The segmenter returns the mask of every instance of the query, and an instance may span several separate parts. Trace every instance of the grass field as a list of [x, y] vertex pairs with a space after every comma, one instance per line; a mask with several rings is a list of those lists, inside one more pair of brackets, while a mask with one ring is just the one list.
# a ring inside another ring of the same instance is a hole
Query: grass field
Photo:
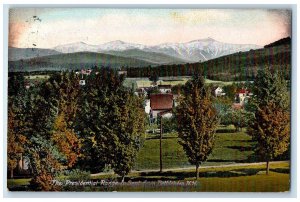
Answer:
[[[201, 192], [279, 192], [288, 191], [290, 188], [290, 173], [289, 163], [285, 162], [272, 162], [270, 165], [270, 175], [265, 175], [265, 165], [237, 166], [233, 166], [221, 168], [204, 168], [200, 169], [200, 177], [196, 182], [194, 175], [195, 175], [194, 170], [174, 171], [160, 172], [152, 172], [130, 173], [125, 179], [126, 183], [120, 184], [99, 186], [69, 187], [66, 190], [73, 191], [136, 191], [146, 191], [144, 192], [154, 191], [159, 192], [166, 191]], [[113, 174], [114, 175], [103, 175], [91, 178], [91, 180], [95, 182], [101, 182], [99, 181], [109, 182], [118, 181], [117, 176]], [[8, 179], [8, 187], [19, 185], [29, 185], [29, 179]]]
[[[239, 132], [237, 133], [217, 133], [215, 137], [215, 145], [212, 153], [209, 157], [207, 161], [203, 163], [204, 166], [209, 165], [216, 165], [249, 162], [253, 162], [257, 159], [253, 156], [253, 151], [252, 147], [254, 143], [248, 135], [244, 132]], [[186, 167], [190, 165], [181, 145], [179, 145], [177, 136], [176, 132], [172, 134], [163, 134], [162, 146], [163, 158], [163, 168], [167, 168]], [[151, 169], [159, 169], [159, 135], [148, 135], [143, 147], [140, 151], [138, 155], [134, 170]]]
[[25, 76], [25, 79], [34, 80], [45, 80], [49, 78], [51, 76], [47, 75], [31, 75], [29, 76]]
[[[132, 86], [133, 84], [135, 89], [137, 88], [146, 87], [150, 87], [152, 82], [147, 78], [126, 78], [124, 82], [124, 86], [129, 87], [131, 88]], [[191, 78], [186, 76], [184, 77], [160, 77], [158, 82], [156, 82], [160, 85], [170, 85], [172, 86], [180, 84], [184, 85], [184, 84]], [[232, 85], [233, 83], [233, 81], [219, 81], [207, 79], [205, 79], [205, 83], [209, 84], [213, 84], [221, 86]], [[243, 82], [245, 81], [235, 81], [236, 83]]]
[[[100, 182], [108, 183], [109, 185], [85, 186], [73, 187], [68, 186], [64, 187], [63, 191], [143, 191], [148, 192], [152, 191], [159, 192], [168, 191], [172, 192], [176, 191], [189, 192], [277, 192], [288, 191], [290, 186], [290, 168], [288, 162], [272, 162], [270, 165], [270, 175], [265, 175], [265, 163], [261, 164], [241, 165], [234, 165], [234, 163], [243, 163], [256, 162], [252, 147], [256, 143], [243, 131], [235, 133], [217, 133], [215, 139], [215, 146], [207, 161], [200, 166], [200, 178], [195, 182], [195, 169], [190, 165], [184, 152], [178, 142], [177, 133], [169, 133], [163, 134], [162, 149], [163, 147], [163, 173], [159, 172], [159, 134], [147, 134], [144, 146], [139, 153], [133, 171], [126, 176], [125, 183], [118, 183], [120, 177], [115, 174], [109, 172], [91, 176], [87, 181]], [[17, 190], [28, 190], [28, 187], [30, 179], [8, 179], [8, 187]], [[204, 167], [206, 166], [218, 166], [216, 167]], [[110, 183], [117, 183], [112, 186]]]

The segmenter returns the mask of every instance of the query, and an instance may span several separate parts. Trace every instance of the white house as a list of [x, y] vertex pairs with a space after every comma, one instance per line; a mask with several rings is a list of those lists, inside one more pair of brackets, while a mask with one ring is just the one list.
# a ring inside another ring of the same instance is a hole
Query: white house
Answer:
[[236, 101], [243, 106], [246, 102], [247, 103], [249, 98], [253, 95], [249, 90], [245, 89], [241, 89], [237, 91], [236, 96]]
[[158, 85], [158, 90], [162, 93], [171, 93], [171, 85]]
[[150, 99], [146, 99], [145, 102], [145, 111], [148, 115], [149, 114], [151, 109], [150, 104]]
[[224, 96], [225, 94], [223, 90], [223, 88], [219, 87], [217, 87], [213, 89], [213, 92], [214, 96], [219, 97], [220, 96]]
[[118, 73], [118, 75], [123, 75], [127, 76], [127, 71], [121, 70], [119, 70]]

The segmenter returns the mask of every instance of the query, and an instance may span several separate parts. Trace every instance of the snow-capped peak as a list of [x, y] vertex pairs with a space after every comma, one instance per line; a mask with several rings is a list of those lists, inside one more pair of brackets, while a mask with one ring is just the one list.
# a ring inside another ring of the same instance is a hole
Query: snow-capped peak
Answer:
[[130, 43], [125, 42], [120, 40], [118, 40], [109, 42], [99, 45], [98, 46], [98, 50], [101, 51], [119, 51], [131, 49], [144, 49], [146, 46], [140, 44]]
[[89, 51], [96, 52], [97, 50], [97, 46], [93, 45], [90, 45], [86, 43], [81, 41], [82, 42], [68, 43], [70, 44], [60, 45], [53, 48], [53, 49], [60, 52], [65, 53], [71, 53], [76, 52]]
[[111, 51], [123, 51], [127, 50], [134, 49], [151, 52], [162, 53], [170, 56], [175, 57], [182, 59], [186, 61], [195, 62], [201, 60], [203, 61], [230, 54], [241, 51], [247, 51], [251, 49], [257, 49], [262, 47], [256, 45], [250, 44], [233, 44], [220, 42], [212, 38], [208, 37], [183, 43], [165, 43], [157, 45], [151, 46], [144, 45], [135, 43], [131, 43], [125, 42], [120, 40], [112, 41], [98, 45], [90, 45], [83, 42], [79, 42], [75, 43], [57, 46], [54, 49], [54, 50], [65, 53], [79, 52], [83, 51], [96, 52], [103, 52], [103, 53]]

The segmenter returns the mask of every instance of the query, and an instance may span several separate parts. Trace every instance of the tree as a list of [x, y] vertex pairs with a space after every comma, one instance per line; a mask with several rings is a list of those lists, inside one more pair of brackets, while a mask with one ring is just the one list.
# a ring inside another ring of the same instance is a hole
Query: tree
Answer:
[[258, 142], [257, 149], [257, 153], [267, 162], [266, 171], [267, 175], [269, 172], [269, 161], [282, 154], [287, 150], [289, 145], [290, 139], [290, 116], [289, 112], [277, 107], [275, 103], [271, 102], [264, 106], [259, 108], [255, 115], [256, 119], [255, 120], [249, 129], [249, 134], [252, 135], [253, 139]]
[[287, 87], [287, 83], [284, 79], [283, 75], [281, 73], [277, 72], [271, 73], [269, 69], [265, 68], [266, 69], [259, 70], [258, 74], [253, 84], [253, 92], [254, 96], [251, 100], [251, 104], [254, 105], [254, 109], [258, 109], [261, 106], [265, 106], [270, 102], [272, 102], [277, 106], [285, 110], [289, 110], [290, 102], [289, 95]]
[[256, 150], [260, 157], [266, 161], [266, 173], [269, 174], [269, 161], [273, 159], [287, 150], [289, 146], [290, 134], [289, 101], [286, 83], [282, 75], [277, 72], [272, 73], [266, 68], [259, 72], [254, 84], [253, 89], [254, 97], [250, 101], [249, 105], [251, 105], [250, 109], [254, 110], [255, 116], [253, 123], [249, 126], [248, 130], [253, 139], [257, 141]]
[[30, 182], [30, 186], [35, 190], [42, 190], [44, 191], [57, 190], [57, 188], [51, 184], [51, 179], [52, 180], [56, 171], [64, 169], [59, 160], [63, 160], [63, 157], [56, 146], [52, 140], [53, 129], [54, 123], [57, 113], [57, 108], [53, 102], [52, 102], [43, 95], [40, 90], [36, 90], [36, 92], [30, 92], [30, 97], [26, 104], [26, 125], [24, 126], [25, 134], [26, 138], [28, 139], [28, 143], [24, 145], [25, 147], [27, 157], [29, 158], [31, 171], [33, 176]]
[[171, 87], [171, 89], [173, 94], [181, 94], [182, 86], [184, 85], [180, 84], [178, 84]]
[[63, 72], [64, 73], [55, 74], [50, 77], [49, 80], [44, 82], [35, 88], [28, 91], [29, 93], [27, 101], [25, 105], [26, 109], [26, 124], [24, 127], [25, 135], [28, 140], [28, 144], [26, 144], [26, 152], [29, 158], [33, 177], [30, 183], [35, 190], [57, 190], [58, 188], [51, 184], [51, 179], [53, 179], [56, 172], [73, 166], [77, 158], [80, 144], [77, 136], [73, 130], [74, 125], [73, 124], [76, 114], [78, 94], [79, 90], [78, 86], [79, 80], [74, 75], [76, 74]]
[[25, 79], [23, 73], [11, 73], [9, 78], [8, 81], [8, 95], [9, 97], [13, 96], [20, 95], [24, 96], [25, 94]]
[[208, 156], [212, 151], [214, 143], [214, 136], [219, 120], [218, 122], [217, 112], [212, 103], [211, 94], [210, 89], [206, 89], [204, 85], [204, 79], [201, 77], [195, 76], [192, 80], [187, 82], [183, 89], [183, 97], [179, 100], [179, 104], [176, 108], [175, 116], [176, 115], [178, 124], [179, 142], [182, 146], [188, 158], [190, 163], [196, 166], [196, 179], [198, 179], [199, 173], [199, 166], [202, 162], [206, 161]]
[[224, 86], [223, 88], [226, 96], [227, 97], [231, 100], [233, 101], [235, 98], [238, 88], [236, 84], [234, 82], [233, 84]]
[[144, 131], [144, 118], [143, 99], [133, 95], [133, 92], [123, 86], [124, 76], [115, 74], [112, 70], [103, 68], [99, 70], [99, 74], [91, 75], [87, 80], [87, 85], [82, 89], [82, 93], [80, 101], [80, 108], [77, 118], [76, 131], [83, 140], [81, 149], [83, 155], [78, 164], [81, 168], [89, 170], [92, 172], [99, 172], [103, 170], [105, 166], [109, 164], [114, 170], [118, 174], [123, 178], [129, 172], [133, 165], [137, 152], [141, 145], [141, 135]]
[[24, 77], [22, 73], [11, 73], [8, 83], [8, 123], [7, 130], [8, 128], [7, 139], [7, 166], [10, 173], [10, 177], [13, 178], [13, 171], [17, 166], [19, 161], [23, 159], [24, 149], [24, 145], [26, 142], [26, 137], [24, 136], [24, 132], [23, 128], [24, 124], [24, 105], [26, 98], [25, 81]]
[[79, 82], [79, 77], [73, 72], [61, 72], [63, 73], [56, 74], [51, 77], [46, 84], [44, 89], [45, 93], [50, 95], [54, 103], [57, 103], [57, 113], [56, 117], [54, 121], [53, 132], [51, 139], [62, 154], [65, 159], [63, 163], [65, 167], [69, 168], [73, 166], [77, 160], [77, 158], [80, 154], [80, 146], [81, 146], [79, 137], [75, 134], [74, 130], [74, 126], [75, 120], [77, 114], [79, 94], [80, 89]]
[[[169, 133], [175, 131], [177, 131], [177, 124], [175, 119], [173, 115], [172, 117], [168, 118], [162, 118], [163, 132], [165, 133]], [[160, 118], [161, 117], [157, 118], [160, 119]], [[157, 121], [160, 122], [160, 120]]]
[[154, 85], [156, 85], [158, 80], [159, 80], [159, 77], [155, 71], [154, 74], [153, 72], [149, 78], [149, 80], [153, 82]]
[[26, 137], [23, 135], [18, 132], [20, 132], [17, 128], [18, 125], [17, 120], [12, 108], [10, 106], [8, 113], [8, 133], [7, 138], [8, 136], [7, 143], [7, 157], [8, 169], [10, 172], [10, 178], [13, 178], [13, 171], [17, 166], [17, 164], [20, 159], [20, 154], [21, 156], [24, 151], [24, 149], [23, 145], [24, 145], [26, 141]]
[[221, 117], [221, 122], [225, 122], [229, 124], [233, 124], [235, 127], [237, 132], [241, 129], [245, 127], [249, 126], [249, 124], [253, 118], [253, 113], [247, 111], [243, 109], [229, 109], [226, 114]]
[[124, 105], [125, 106], [121, 106], [119, 112], [116, 113], [116, 116], [119, 117], [115, 123], [115, 129], [117, 129], [116, 134], [113, 134], [118, 137], [118, 141], [113, 144], [116, 144], [115, 150], [116, 152], [115, 158], [113, 160], [112, 167], [116, 173], [122, 177], [122, 181], [124, 181], [124, 177], [128, 174], [133, 166], [138, 152], [141, 146], [141, 136], [144, 132], [145, 125], [144, 124], [145, 120], [145, 116], [141, 99], [134, 95], [130, 93], [128, 93], [126, 101]]
[[51, 139], [60, 152], [64, 155], [64, 161], [63, 166], [64, 164], [66, 168], [70, 168], [74, 165], [77, 160], [79, 155], [80, 155], [80, 146], [81, 146], [79, 138], [78, 138], [73, 129], [69, 128], [68, 128], [64, 113], [60, 113], [62, 114], [59, 114], [55, 121], [54, 126], [54, 131], [52, 136]]

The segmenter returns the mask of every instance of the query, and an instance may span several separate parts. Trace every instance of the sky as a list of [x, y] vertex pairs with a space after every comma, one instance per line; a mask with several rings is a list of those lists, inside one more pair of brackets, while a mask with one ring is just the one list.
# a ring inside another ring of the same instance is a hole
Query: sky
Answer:
[[218, 41], [237, 44], [248, 44], [265, 45], [280, 39], [291, 35], [291, 11], [285, 10], [249, 9], [112, 9], [90, 8], [17, 8], [9, 10], [9, 46], [23, 48], [52, 48], [56, 46], [70, 43], [83, 42], [93, 45], [97, 45], [116, 40], [147, 45], [155, 45], [165, 43], [181, 43], [210, 37]]

